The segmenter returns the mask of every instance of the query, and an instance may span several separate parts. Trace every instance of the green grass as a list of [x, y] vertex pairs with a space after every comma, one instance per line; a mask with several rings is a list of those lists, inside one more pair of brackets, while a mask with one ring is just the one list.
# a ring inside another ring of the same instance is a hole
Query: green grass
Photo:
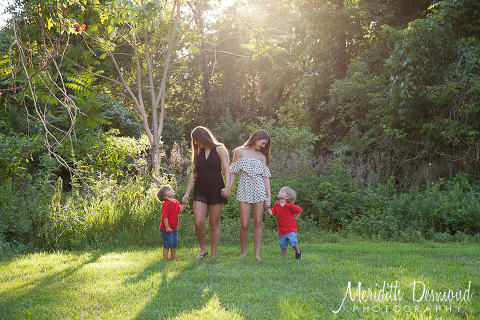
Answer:
[[[217, 259], [194, 260], [198, 247], [178, 247], [179, 261], [161, 262], [162, 248], [128, 248], [121, 250], [104, 250], [80, 252], [38, 253], [0, 259], [0, 319], [244, 319], [480, 319], [480, 246], [473, 244], [443, 244], [427, 242], [420, 244], [410, 244], [383, 242], [360, 242], [331, 238], [337, 243], [320, 243], [317, 239], [299, 244], [305, 259], [296, 262], [292, 249], [287, 260], [283, 259], [275, 239], [267, 234], [262, 249], [262, 261], [255, 261], [251, 246], [246, 259], [239, 259], [239, 249], [237, 245], [220, 246]], [[397, 282], [403, 296], [403, 301], [350, 301], [336, 314], [332, 313], [341, 305], [349, 280], [356, 289], [360, 281], [363, 290], [379, 291], [385, 282], [389, 284]], [[436, 302], [432, 301], [412, 302], [412, 285], [413, 281], [422, 281], [430, 292], [466, 291], [471, 281], [469, 301]]]

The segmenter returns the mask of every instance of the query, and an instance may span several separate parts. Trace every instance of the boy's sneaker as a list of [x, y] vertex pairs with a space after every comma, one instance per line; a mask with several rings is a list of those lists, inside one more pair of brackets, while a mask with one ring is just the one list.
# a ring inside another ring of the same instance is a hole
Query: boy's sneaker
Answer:
[[301, 250], [300, 252], [296, 252], [295, 255], [295, 259], [297, 260], [301, 260], [302, 259], [302, 255]]

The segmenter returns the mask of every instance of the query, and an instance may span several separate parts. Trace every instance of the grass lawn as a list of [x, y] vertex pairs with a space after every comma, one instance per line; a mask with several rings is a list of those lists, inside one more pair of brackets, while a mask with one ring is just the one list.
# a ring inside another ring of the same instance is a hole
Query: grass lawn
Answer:
[[[253, 248], [249, 247], [248, 258], [239, 259], [239, 246], [221, 245], [217, 259], [205, 258], [201, 260], [194, 260], [198, 248], [178, 247], [179, 261], [161, 261], [162, 248], [132, 248], [81, 252], [41, 253], [0, 259], [0, 319], [297, 319], [480, 319], [480, 246], [476, 244], [449, 244], [425, 242], [421, 244], [409, 244], [385, 242], [363, 242], [343, 240], [337, 243], [299, 243], [305, 259], [296, 262], [292, 248], [288, 259], [284, 261], [275, 239], [266, 239], [262, 248], [262, 261], [253, 259]], [[350, 295], [347, 289], [349, 281], [351, 285]], [[357, 294], [360, 286], [362, 294], [361, 298]]]

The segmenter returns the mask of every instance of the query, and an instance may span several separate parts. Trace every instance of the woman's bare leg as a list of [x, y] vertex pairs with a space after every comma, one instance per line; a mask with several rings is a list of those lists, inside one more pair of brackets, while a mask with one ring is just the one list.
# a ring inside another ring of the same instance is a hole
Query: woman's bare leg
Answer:
[[199, 255], [204, 253], [207, 251], [206, 244], [206, 233], [205, 226], [206, 216], [208, 208], [207, 204], [197, 201], [193, 201], [193, 212], [195, 227], [195, 232], [200, 246], [200, 250]]
[[211, 205], [208, 207], [209, 215], [210, 237], [211, 246], [211, 250], [210, 254], [213, 259], [216, 256], [217, 250], [220, 240], [220, 227], [219, 227], [221, 215], [223, 207], [223, 204], [218, 204], [216, 205]]
[[246, 255], [248, 240], [248, 233], [249, 229], [250, 219], [251, 204], [243, 202], [239, 202], [239, 212], [241, 225], [240, 228], [240, 236], [241, 254], [241, 258], [244, 258]]
[[264, 206], [264, 202], [261, 202], [253, 204], [253, 212], [254, 234], [254, 246], [255, 258], [259, 260], [260, 260], [260, 254], [263, 235], [263, 226], [262, 226], [265, 207]]

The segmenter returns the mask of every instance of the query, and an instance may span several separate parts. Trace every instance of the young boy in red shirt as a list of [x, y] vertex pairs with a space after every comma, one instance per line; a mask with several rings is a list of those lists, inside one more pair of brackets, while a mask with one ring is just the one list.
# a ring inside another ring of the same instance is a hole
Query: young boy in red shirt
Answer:
[[279, 201], [275, 202], [272, 210], [268, 209], [267, 210], [270, 216], [277, 216], [277, 226], [279, 233], [279, 242], [284, 258], [287, 258], [287, 249], [288, 247], [287, 242], [294, 248], [296, 253], [295, 258], [297, 260], [302, 260], [302, 254], [298, 247], [297, 234], [297, 221], [302, 211], [302, 209], [294, 204], [296, 197], [296, 192], [292, 189], [288, 187], [283, 187], [278, 194]]
[[163, 241], [163, 260], [171, 261], [168, 258], [168, 251], [171, 250], [171, 259], [179, 259], [176, 255], [176, 249], [178, 245], [178, 241], [177, 230], [179, 219], [178, 220], [179, 213], [183, 212], [186, 207], [186, 204], [181, 206], [175, 198], [175, 192], [169, 185], [165, 185], [158, 190], [157, 195], [157, 199], [161, 202], [163, 202], [161, 210], [161, 230]]

